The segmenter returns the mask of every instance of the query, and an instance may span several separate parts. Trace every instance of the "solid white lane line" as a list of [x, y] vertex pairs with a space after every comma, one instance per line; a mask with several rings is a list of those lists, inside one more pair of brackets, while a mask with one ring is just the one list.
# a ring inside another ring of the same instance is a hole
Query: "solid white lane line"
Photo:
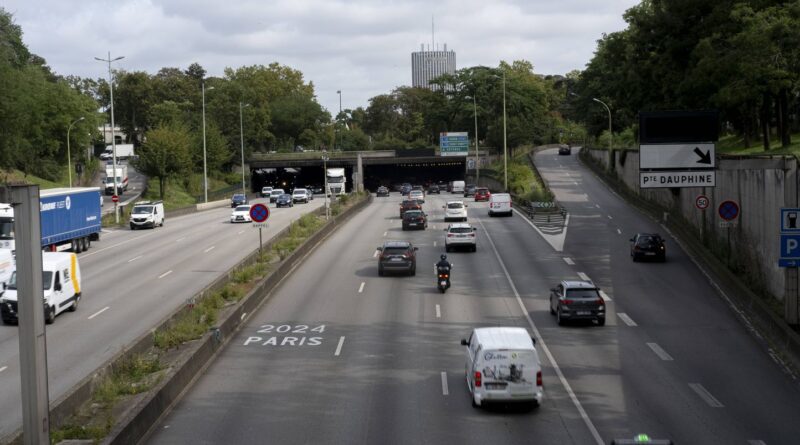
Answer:
[[345, 336], [341, 336], [339, 341], [334, 355], [337, 356], [339, 356], [341, 352], [342, 347], [345, 339]]
[[362, 293], [365, 286], [365, 282], [362, 282], [360, 285], [359, 290], [358, 288], [358, 293]]
[[630, 327], [634, 327], [638, 326], [638, 324], [632, 320], [632, 318], [625, 313], [617, 313], [617, 317], [623, 321], [624, 323]]
[[581, 272], [577, 272], [577, 274], [581, 279], [582, 280], [587, 281], [591, 281], [589, 277], [585, 273]]
[[567, 263], [565, 264], [571, 265], [575, 265], [575, 263], [572, 259], [568, 257], [564, 257], [563, 260]]
[[130, 263], [142, 258], [144, 256], [140, 255], [138, 256], [133, 258], [129, 260], [128, 259], [128, 263]]
[[599, 293], [601, 297], [604, 301], [608, 302], [612, 301], [611, 297], [610, 297], [602, 290], [600, 290]]
[[187, 237], [183, 237], [176, 239], [176, 242], [179, 242], [185, 239]]
[[4, 367], [0, 367], [0, 372], [6, 371], [5, 370], [9, 367], [5, 366], [2, 366]]
[[649, 348], [662, 360], [667, 361], [673, 361], [673, 358], [662, 348], [657, 344], [655, 343], [646, 343]]
[[383, 235], [385, 238], [387, 236], [388, 232], [384, 232]]
[[107, 306], [102, 309], [91, 315], [86, 319], [88, 319], [90, 320], [101, 314], [110, 308], [111, 307]]
[[209, 252], [215, 248], [215, 246], [212, 246], [204, 250], [204, 253], [208, 253]]
[[443, 395], [445, 396], [449, 395], [448, 385], [447, 380], [447, 373], [445, 372], [441, 372], [442, 390]]
[[172, 273], [172, 270], [170, 270], [164, 273], [157, 277], [160, 279], [167, 276], [168, 275]]
[[483, 220], [477, 219], [488, 241], [515, 296], [516, 300], [528, 323], [534, 335], [537, 339], [537, 345], [544, 352], [552, 366], [565, 390], [579, 413], [587, 428], [594, 438], [597, 445], [604, 445], [604, 442], [597, 429], [581, 404], [562, 371], [530, 316], [512, 279], [490, 235], [482, 221]]
[[621, 229], [618, 228], [617, 231], [617, 233], [621, 235], [622, 233]]
[[441, 318], [441, 309], [439, 304], [436, 304], [435, 308], [436, 312], [436, 316], [437, 318]]
[[710, 407], [715, 408], [722, 408], [725, 406], [710, 394], [701, 384], [697, 383], [689, 383], [689, 387], [697, 393], [699, 397], [705, 401]]

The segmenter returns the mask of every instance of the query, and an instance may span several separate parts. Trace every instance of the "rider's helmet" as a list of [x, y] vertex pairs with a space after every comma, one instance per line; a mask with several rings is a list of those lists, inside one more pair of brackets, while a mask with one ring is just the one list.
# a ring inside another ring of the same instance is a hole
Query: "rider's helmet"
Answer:
[[443, 261], [447, 259], [447, 255], [443, 254], [440, 257], [441, 260]]

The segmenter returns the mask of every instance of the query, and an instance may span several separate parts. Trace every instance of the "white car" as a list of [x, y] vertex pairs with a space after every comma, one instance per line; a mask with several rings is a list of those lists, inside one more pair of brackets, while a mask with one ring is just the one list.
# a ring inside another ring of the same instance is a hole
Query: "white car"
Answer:
[[422, 203], [424, 203], [424, 195], [423, 191], [419, 190], [411, 190], [408, 195], [408, 199], [412, 200], [416, 200]]
[[293, 190], [292, 195], [292, 199], [293, 203], [303, 202], [304, 203], [309, 203], [309, 192], [305, 189], [299, 188]]
[[230, 223], [252, 222], [250, 215], [251, 205], [240, 205], [235, 207], [231, 214], [230, 219]]
[[460, 247], [464, 247], [473, 252], [477, 251], [476, 234], [476, 228], [467, 223], [454, 223], [456, 224], [451, 224], [444, 230], [446, 231], [445, 244], [447, 252]]
[[262, 196], [260, 197], [269, 197], [273, 188], [274, 187], [265, 186], [263, 187], [262, 187], [260, 195]]
[[445, 209], [445, 214], [444, 218], [445, 222], [450, 221], [467, 221], [467, 205], [465, 205], [463, 201], [448, 201], [446, 205], [442, 207]]

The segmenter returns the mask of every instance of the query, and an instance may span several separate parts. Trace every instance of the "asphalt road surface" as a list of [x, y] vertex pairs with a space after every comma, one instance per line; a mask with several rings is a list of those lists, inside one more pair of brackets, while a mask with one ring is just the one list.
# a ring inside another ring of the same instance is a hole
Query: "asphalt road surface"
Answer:
[[[294, 444], [397, 444], [420, 443], [599, 444], [644, 433], [680, 444], [789, 444], [800, 438], [800, 386], [771, 357], [762, 342], [745, 328], [677, 244], [669, 240], [667, 263], [632, 263], [628, 240], [635, 231], [658, 231], [660, 227], [627, 206], [570, 156], [559, 157], [552, 149], [539, 154], [536, 160], [560, 201], [570, 210], [567, 234], [557, 251], [519, 213], [510, 218], [488, 218], [485, 204], [468, 201], [470, 221], [478, 228], [478, 252], [448, 254], [454, 264], [452, 288], [443, 296], [436, 290], [433, 264], [445, 249], [441, 206], [450, 195], [430, 196], [424, 206], [432, 221], [427, 231], [402, 232], [398, 215], [399, 196], [378, 199], [335, 233], [292, 274], [244, 327], [149, 438], [153, 444], [271, 443]], [[474, 326], [521, 325], [537, 337], [544, 370], [545, 403], [531, 410], [505, 406], [472, 408], [464, 379], [464, 348], [458, 343]], [[606, 327], [578, 324], [559, 327], [548, 311], [549, 289], [562, 279], [588, 278], [604, 288], [609, 313]], [[374, 249], [385, 239], [407, 239], [419, 247], [417, 276], [378, 276]]]
[[[104, 232], [90, 250], [78, 255], [82, 277], [82, 298], [77, 311], [60, 313], [53, 325], [47, 325], [47, 338], [50, 400], [54, 400], [172, 312], [251, 252], [258, 247], [258, 231], [249, 224], [233, 224], [229, 223], [231, 208], [221, 208], [165, 220], [165, 227], [132, 231], [125, 229]], [[20, 406], [19, 343], [16, 325], [0, 325], [0, 414], [0, 438], [21, 427], [22, 415]], [[271, 205], [270, 226], [262, 232], [265, 241], [305, 213], [324, 205], [324, 199], [316, 199], [309, 203], [278, 209]]]

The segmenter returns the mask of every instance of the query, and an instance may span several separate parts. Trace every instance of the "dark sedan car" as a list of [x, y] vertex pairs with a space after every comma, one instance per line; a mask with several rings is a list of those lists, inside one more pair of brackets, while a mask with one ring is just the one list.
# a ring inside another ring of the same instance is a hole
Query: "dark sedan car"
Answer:
[[391, 271], [403, 272], [413, 276], [416, 270], [416, 252], [419, 248], [411, 246], [411, 243], [404, 241], [387, 241], [383, 243], [384, 244], [376, 249], [381, 252], [378, 258], [378, 275], [383, 277], [385, 273]]
[[409, 210], [422, 210], [421, 203], [417, 200], [404, 200], [400, 205], [400, 217], [402, 218], [405, 212]]
[[630, 254], [634, 262], [645, 259], [653, 259], [661, 261], [665, 261], [665, 255], [666, 255], [664, 239], [659, 234], [643, 233], [639, 233], [631, 239], [631, 247]]
[[605, 301], [602, 297], [598, 288], [591, 281], [578, 281], [566, 280], [559, 283], [556, 287], [551, 289], [551, 293], [549, 299], [550, 313], [556, 316], [559, 325], [564, 325], [567, 320], [589, 320], [596, 321], [600, 327], [605, 325]]
[[568, 145], [561, 145], [558, 150], [558, 154], [561, 155], [570, 155], [571, 153], [571, 147]]
[[427, 219], [427, 215], [423, 211], [419, 210], [406, 210], [402, 218], [402, 230], [420, 229], [423, 230], [427, 228], [428, 224]]
[[293, 207], [293, 202], [292, 195], [288, 194], [282, 194], [276, 198], [276, 207]]
[[236, 206], [247, 204], [247, 199], [246, 195], [242, 194], [234, 194], [231, 199], [231, 208], [238, 207]]
[[430, 194], [441, 194], [439, 186], [434, 184], [429, 186], [428, 189], [427, 193]]
[[474, 196], [476, 192], [477, 186], [473, 184], [467, 184], [464, 189], [464, 197], [472, 197]]
[[388, 188], [384, 186], [380, 186], [377, 190], [376, 195], [378, 197], [388, 197], [389, 195], [389, 190]]

